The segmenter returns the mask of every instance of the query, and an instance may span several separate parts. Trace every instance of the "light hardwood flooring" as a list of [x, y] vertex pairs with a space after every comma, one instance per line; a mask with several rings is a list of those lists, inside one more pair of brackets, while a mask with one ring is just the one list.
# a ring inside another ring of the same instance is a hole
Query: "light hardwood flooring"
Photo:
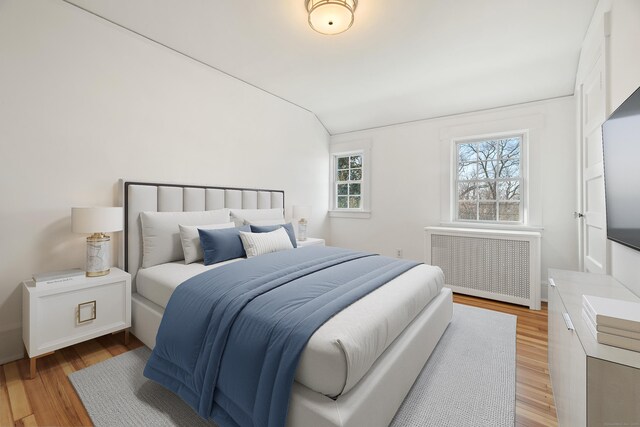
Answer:
[[[90, 419], [67, 377], [69, 373], [105, 360], [141, 346], [141, 342], [132, 336], [129, 345], [123, 345], [123, 333], [102, 337], [58, 351], [51, 355], [38, 359], [36, 379], [29, 380], [29, 360], [25, 359], [3, 365], [0, 370], [0, 426], [70, 426], [91, 425]], [[516, 427], [541, 426], [556, 426], [557, 424], [548, 370], [547, 355], [547, 306], [543, 304], [543, 310], [536, 312], [519, 306], [455, 294], [455, 302], [517, 315], [517, 342]]]

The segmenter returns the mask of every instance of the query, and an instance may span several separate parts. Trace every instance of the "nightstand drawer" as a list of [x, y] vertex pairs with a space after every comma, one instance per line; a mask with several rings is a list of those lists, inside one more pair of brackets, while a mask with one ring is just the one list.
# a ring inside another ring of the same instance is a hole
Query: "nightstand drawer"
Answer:
[[65, 292], [33, 297], [31, 310], [34, 324], [30, 353], [31, 356], [55, 350], [65, 346], [114, 331], [122, 330], [130, 326], [127, 312], [128, 302], [127, 293], [129, 288], [126, 279], [93, 287], [76, 289]]

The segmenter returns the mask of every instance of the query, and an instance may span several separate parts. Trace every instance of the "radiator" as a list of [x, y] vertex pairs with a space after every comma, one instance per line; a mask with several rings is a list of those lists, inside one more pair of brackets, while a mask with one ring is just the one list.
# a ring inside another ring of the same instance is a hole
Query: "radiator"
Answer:
[[426, 263], [440, 267], [444, 271], [446, 285], [455, 292], [529, 306], [532, 309], [540, 310], [540, 240], [541, 236], [539, 232], [437, 227], [426, 227]]

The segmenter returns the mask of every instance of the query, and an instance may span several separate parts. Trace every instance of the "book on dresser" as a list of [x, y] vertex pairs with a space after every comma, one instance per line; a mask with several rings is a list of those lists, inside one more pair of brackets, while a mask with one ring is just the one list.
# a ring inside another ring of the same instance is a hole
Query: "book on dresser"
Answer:
[[596, 329], [596, 325], [588, 312], [583, 309], [582, 316], [589, 330], [596, 339], [598, 343], [640, 352], [640, 340], [610, 333], [601, 332]]
[[55, 284], [70, 283], [83, 280], [85, 277], [85, 271], [80, 269], [67, 269], [69, 270], [64, 270], [49, 272], [33, 274], [32, 278], [33, 282], [36, 287], [53, 285]]
[[582, 301], [583, 305], [582, 310], [582, 316], [588, 329], [599, 343], [635, 351], [640, 352], [640, 303], [608, 298], [599, 297], [587, 295], [583, 295]]
[[640, 303], [636, 302], [587, 295], [583, 295], [583, 307], [593, 319], [596, 326], [603, 326], [609, 328], [635, 332], [640, 333]]

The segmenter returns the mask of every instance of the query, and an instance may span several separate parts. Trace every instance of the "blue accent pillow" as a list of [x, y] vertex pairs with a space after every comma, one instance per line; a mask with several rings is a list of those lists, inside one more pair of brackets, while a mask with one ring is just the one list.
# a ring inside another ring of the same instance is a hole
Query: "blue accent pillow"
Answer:
[[203, 229], [198, 229], [200, 241], [204, 256], [204, 264], [209, 265], [236, 258], [247, 257], [241, 240], [239, 231], [251, 232], [250, 226], [246, 226], [224, 229], [213, 229], [209, 230]]
[[288, 235], [294, 248], [297, 248], [296, 238], [292, 223], [285, 224], [273, 225], [259, 226], [255, 225], [251, 225], [251, 232], [256, 233], [261, 233], [274, 231], [280, 228], [284, 228]]

